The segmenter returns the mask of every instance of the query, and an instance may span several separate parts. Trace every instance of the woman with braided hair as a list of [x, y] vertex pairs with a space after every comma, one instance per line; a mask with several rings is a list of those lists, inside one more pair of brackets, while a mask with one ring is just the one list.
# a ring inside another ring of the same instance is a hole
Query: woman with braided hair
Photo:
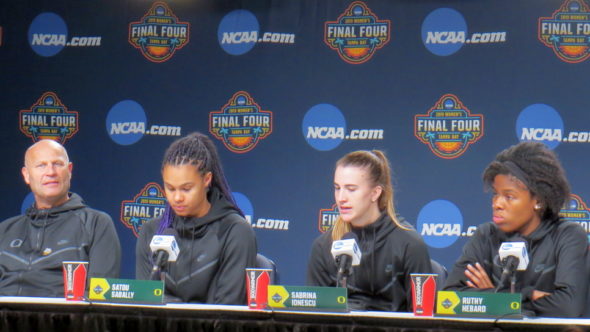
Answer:
[[347, 281], [349, 307], [355, 310], [412, 311], [411, 280], [410, 273], [431, 273], [432, 268], [426, 245], [418, 233], [396, 213], [395, 209], [389, 162], [381, 150], [357, 151], [349, 153], [337, 161], [334, 176], [334, 196], [339, 215], [332, 229], [318, 237], [314, 242], [308, 264], [307, 283], [312, 286], [337, 286], [341, 274], [331, 255], [332, 242], [352, 234], [358, 239], [358, 244], [362, 255], [360, 265], [352, 267], [352, 272]]
[[136, 279], [150, 279], [154, 262], [149, 246], [153, 236], [161, 234], [174, 234], [180, 250], [176, 262], [167, 263], [160, 277], [165, 281], [165, 293], [168, 301], [220, 304], [246, 304], [245, 277], [245, 268], [255, 266], [257, 247], [254, 232], [235, 203], [223, 172], [220, 160], [213, 142], [205, 134], [193, 133], [172, 143], [165, 153], [161, 171], [167, 204], [163, 215], [147, 222], [143, 226], [136, 245]]
[[[523, 314], [553, 317], [578, 317], [583, 313], [588, 281], [585, 266], [588, 244], [586, 233], [579, 224], [562, 220], [559, 213], [564, 204], [569, 201], [570, 194], [569, 185], [562, 167], [554, 152], [539, 142], [522, 142], [499, 153], [483, 172], [483, 181], [493, 192], [492, 202], [493, 222], [485, 223], [480, 226], [463, 249], [463, 254], [456, 263], [444, 286], [446, 290], [470, 291], [507, 292], [512, 286], [516, 292], [522, 294]], [[513, 286], [502, 276], [504, 262], [499, 259], [499, 249], [502, 243], [512, 241], [525, 242], [528, 250], [529, 263], [525, 271], [516, 271], [516, 278]]]

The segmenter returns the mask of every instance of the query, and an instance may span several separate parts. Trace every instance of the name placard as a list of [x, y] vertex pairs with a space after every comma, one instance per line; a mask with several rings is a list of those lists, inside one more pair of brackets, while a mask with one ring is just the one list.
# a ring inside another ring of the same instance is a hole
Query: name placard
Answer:
[[337, 311], [347, 311], [347, 289], [339, 287], [315, 287], [293, 286], [288, 286], [268, 285], [268, 306], [272, 308], [288, 310], [305, 310], [320, 311], [324, 310]]
[[89, 289], [89, 300], [128, 303], [139, 303], [160, 304], [164, 304], [164, 283], [159, 281], [124, 279], [100, 278], [91, 278]]
[[511, 318], [522, 318], [521, 309], [521, 305], [522, 301], [520, 293], [497, 293], [475, 292], [438, 291], [437, 295], [436, 316], [447, 316], [482, 317], [491, 317], [508, 316]]

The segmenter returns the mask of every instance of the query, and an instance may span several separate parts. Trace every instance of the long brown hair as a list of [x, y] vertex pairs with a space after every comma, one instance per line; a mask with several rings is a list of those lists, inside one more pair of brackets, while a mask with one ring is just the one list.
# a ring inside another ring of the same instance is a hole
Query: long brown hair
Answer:
[[[341, 158], [336, 163], [336, 168], [342, 166], [352, 166], [366, 169], [373, 184], [382, 188], [382, 192], [378, 200], [378, 207], [381, 212], [385, 211], [391, 219], [394, 224], [402, 229], [406, 230], [410, 229], [401, 224], [397, 217], [394, 202], [394, 192], [391, 180], [391, 172], [389, 162], [384, 153], [379, 150], [365, 151], [367, 150], [359, 150], [347, 154]], [[339, 215], [332, 230], [332, 240], [339, 240], [343, 235], [351, 230], [350, 224], [343, 221]]]

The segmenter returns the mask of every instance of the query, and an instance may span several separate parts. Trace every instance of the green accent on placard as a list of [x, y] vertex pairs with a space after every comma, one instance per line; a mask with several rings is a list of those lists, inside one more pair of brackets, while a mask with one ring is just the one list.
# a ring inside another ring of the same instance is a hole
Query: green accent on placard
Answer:
[[90, 300], [99, 301], [131, 303], [145, 303], [160, 304], [164, 303], [164, 283], [159, 281], [124, 279], [98, 278], [91, 278], [88, 294]]
[[520, 293], [497, 293], [475, 292], [466, 292], [438, 291], [437, 296], [436, 315], [441, 316], [485, 317], [494, 317], [505, 316], [518, 317], [522, 318], [521, 312], [522, 298]]
[[337, 287], [315, 287], [293, 286], [286, 286], [268, 285], [268, 306], [272, 308], [290, 310], [323, 310], [348, 311], [347, 305], [348, 301], [346, 288]]

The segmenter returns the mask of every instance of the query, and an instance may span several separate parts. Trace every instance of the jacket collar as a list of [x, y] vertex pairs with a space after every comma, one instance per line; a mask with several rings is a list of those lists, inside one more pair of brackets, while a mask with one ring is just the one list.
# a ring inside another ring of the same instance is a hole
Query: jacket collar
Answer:
[[181, 235], [193, 237], [196, 236], [206, 231], [206, 227], [203, 227], [228, 215], [238, 212], [233, 206], [217, 188], [213, 187], [208, 192], [207, 197], [211, 205], [211, 207], [208, 213], [202, 217], [198, 218], [194, 217], [186, 217], [174, 216], [173, 228], [177, 230]]
[[34, 204], [26, 210], [25, 215], [31, 220], [34, 225], [41, 226], [48, 223], [59, 219], [58, 217], [63, 214], [69, 211], [74, 210], [80, 209], [86, 207], [81, 197], [75, 193], [70, 192], [69, 195], [70, 198], [63, 204], [52, 208], [46, 209], [37, 209]]

